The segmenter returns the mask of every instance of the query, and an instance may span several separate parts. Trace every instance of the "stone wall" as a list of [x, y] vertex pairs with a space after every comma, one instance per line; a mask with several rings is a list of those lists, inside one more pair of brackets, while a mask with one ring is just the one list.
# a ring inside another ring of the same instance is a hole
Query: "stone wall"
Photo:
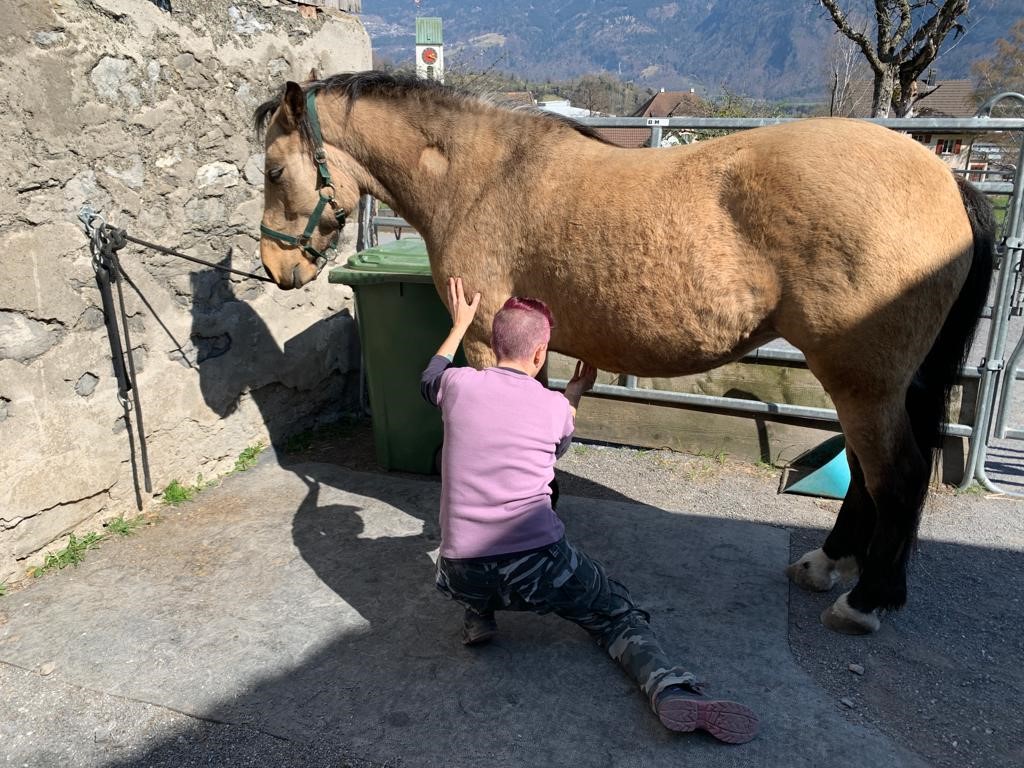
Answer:
[[[288, 79], [303, 79], [313, 66], [325, 74], [369, 68], [371, 46], [358, 17], [341, 11], [299, 14], [294, 4], [270, 0], [4, 0], [0, 77], [0, 346], [0, 583], [18, 578], [70, 532], [95, 528], [108, 518], [135, 513], [130, 449], [86, 239], [75, 218], [86, 202], [131, 234], [247, 271], [259, 267], [256, 236], [262, 205], [262, 150], [251, 129], [252, 109]], [[121, 262], [150, 305], [129, 289], [126, 296], [155, 496], [174, 478], [189, 484], [200, 473], [209, 479], [230, 469], [240, 451], [258, 441], [269, 442], [333, 419], [356, 406], [358, 356], [347, 290], [321, 281], [300, 291], [282, 292], [270, 284], [234, 279], [184, 261], [128, 246]], [[358, 11], [358, 1], [339, 5]]]

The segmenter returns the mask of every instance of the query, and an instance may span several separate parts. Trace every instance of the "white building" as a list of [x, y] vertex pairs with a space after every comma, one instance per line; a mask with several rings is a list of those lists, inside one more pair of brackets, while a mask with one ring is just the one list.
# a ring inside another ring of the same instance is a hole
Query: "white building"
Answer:
[[569, 100], [565, 99], [557, 99], [559, 100], [538, 101], [537, 105], [539, 109], [559, 114], [567, 117], [574, 118], [589, 117], [598, 114], [589, 110], [572, 106]]

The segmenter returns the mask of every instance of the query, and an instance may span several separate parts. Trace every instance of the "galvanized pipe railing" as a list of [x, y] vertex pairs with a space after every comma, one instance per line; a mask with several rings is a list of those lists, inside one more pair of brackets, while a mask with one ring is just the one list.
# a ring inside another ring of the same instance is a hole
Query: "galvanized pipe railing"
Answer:
[[[591, 391], [595, 394], [637, 401], [672, 404], [690, 408], [765, 416], [778, 420], [823, 422], [835, 426], [839, 426], [838, 413], [833, 409], [700, 394], [642, 388], [630, 386], [595, 384]], [[941, 427], [945, 435], [969, 438], [975, 433], [972, 425], [947, 423]], [[548, 383], [550, 388], [564, 390], [568, 382], [563, 379], [551, 379]]]
[[[1024, 251], [1024, 217], [1021, 210], [1024, 205], [1024, 137], [1021, 137], [1021, 145], [1018, 155], [1013, 191], [1007, 213], [1006, 236], [997, 284], [997, 290], [976, 409], [975, 438], [971, 439], [963, 488], [974, 478], [988, 491], [1020, 497], [1024, 495], [998, 487], [988, 476], [985, 464], [994, 414], [996, 393], [1002, 383], [1002, 388], [996, 421], [998, 433], [1006, 437], [1024, 437], [1020, 430], [1007, 430], [1005, 423], [1010, 401], [1010, 390], [1013, 379], [1001, 381], [1004, 366], [1015, 373], [1020, 356], [1020, 342], [1007, 362], [1004, 358], [1009, 321], [1013, 312], [1015, 279], [1020, 273]], [[1024, 104], [1024, 95], [1017, 93], [1004, 93], [991, 98], [978, 112], [987, 116], [999, 102], [1010, 98]]]

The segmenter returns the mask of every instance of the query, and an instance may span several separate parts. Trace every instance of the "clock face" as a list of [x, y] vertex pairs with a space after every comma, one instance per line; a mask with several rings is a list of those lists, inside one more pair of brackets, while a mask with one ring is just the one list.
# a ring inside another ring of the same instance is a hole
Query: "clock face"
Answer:
[[423, 49], [421, 56], [423, 62], [428, 65], [435, 64], [438, 58], [438, 53], [436, 49], [431, 47]]

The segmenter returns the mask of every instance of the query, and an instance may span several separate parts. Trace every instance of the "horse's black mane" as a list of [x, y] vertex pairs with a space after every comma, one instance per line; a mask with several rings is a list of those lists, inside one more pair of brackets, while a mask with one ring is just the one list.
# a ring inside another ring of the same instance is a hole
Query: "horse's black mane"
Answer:
[[[393, 98], [420, 97], [451, 104], [484, 103], [481, 98], [471, 93], [430, 80], [422, 79], [407, 73], [394, 73], [372, 70], [358, 73], [336, 75], [320, 80], [311, 81], [303, 84], [305, 90], [313, 88], [346, 96], [349, 106], [361, 96], [377, 96]], [[566, 126], [586, 137], [608, 143], [594, 128], [580, 123], [568, 117], [535, 109], [516, 109], [515, 112], [526, 112], [540, 119]], [[269, 121], [281, 104], [284, 94], [284, 87], [278, 95], [258, 106], [254, 112], [254, 124], [258, 133], [264, 130]], [[303, 140], [311, 141], [311, 131], [306, 119], [299, 127]]]

